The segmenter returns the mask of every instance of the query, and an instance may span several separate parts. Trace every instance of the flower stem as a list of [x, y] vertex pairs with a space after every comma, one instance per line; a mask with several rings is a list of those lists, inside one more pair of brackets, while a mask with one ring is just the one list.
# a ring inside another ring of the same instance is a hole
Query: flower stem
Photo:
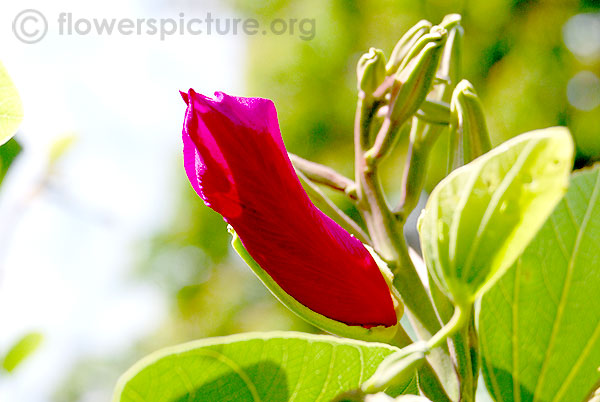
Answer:
[[[418, 373], [419, 381], [424, 387], [428, 396], [436, 401], [445, 402], [450, 402], [451, 400], [438, 377], [430, 362], [426, 360], [421, 368], [419, 368]], [[412, 344], [413, 340], [409, 336], [401, 325], [400, 325], [395, 336], [389, 343], [393, 346], [395, 346], [401, 349]]]
[[291, 153], [288, 153], [289, 157], [295, 168], [313, 182], [326, 186], [334, 190], [344, 193], [348, 198], [354, 202], [357, 200], [356, 187], [355, 182], [332, 169], [332, 168], [305, 159]]
[[430, 350], [442, 346], [446, 339], [454, 334], [468, 324], [470, 322], [472, 305], [462, 306], [457, 305], [453, 315], [449, 322], [429, 340], [427, 345]]
[[474, 402], [479, 370], [479, 362], [478, 343], [477, 336], [474, 324], [474, 318], [472, 308], [471, 311], [468, 324], [463, 327], [454, 334], [451, 338], [454, 353], [456, 369], [458, 375], [460, 379], [460, 388], [461, 402]]
[[301, 183], [307, 193], [311, 199], [319, 209], [330, 217], [342, 227], [353, 235], [363, 243], [372, 246], [372, 241], [360, 226], [339, 208], [328, 198], [327, 198], [315, 184], [298, 169], [296, 172]]
[[414, 317], [409, 316], [411, 323], [415, 329], [420, 339], [427, 339], [433, 334], [440, 330], [441, 326], [429, 295], [423, 284], [409, 255], [407, 246], [402, 235], [402, 241], [398, 242], [396, 250], [397, 252], [396, 261], [399, 261], [392, 269], [394, 276], [393, 284], [402, 296], [405, 305]]
[[401, 191], [401, 199], [399, 205], [394, 211], [401, 219], [406, 220], [408, 216], [416, 206], [418, 202], [423, 189], [426, 175], [428, 161], [431, 148], [431, 144], [423, 142], [421, 138], [428, 125], [415, 117], [412, 122], [409, 146], [407, 153], [406, 164], [404, 170]]
[[369, 146], [369, 131], [378, 103], [373, 97], [360, 93], [358, 102], [355, 123], [355, 156], [357, 192], [359, 198], [358, 205], [365, 219], [374, 247], [391, 266], [394, 277], [394, 286], [402, 296], [402, 300], [408, 309], [416, 319], [411, 320], [418, 331], [421, 338], [426, 339], [440, 329], [440, 324], [434, 309], [431, 299], [418, 275], [409, 255], [403, 232], [403, 220], [399, 219], [389, 208], [378, 176], [378, 164], [381, 159], [373, 159], [368, 165], [365, 154]]

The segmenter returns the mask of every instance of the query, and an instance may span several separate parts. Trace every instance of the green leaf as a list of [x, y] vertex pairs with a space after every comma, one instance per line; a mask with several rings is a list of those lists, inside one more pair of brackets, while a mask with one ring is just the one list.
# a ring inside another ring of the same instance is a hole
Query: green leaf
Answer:
[[23, 112], [20, 98], [14, 85], [2, 63], [0, 61], [0, 146], [7, 142], [15, 133], [23, 118]]
[[0, 186], [11, 165], [21, 151], [22, 149], [19, 143], [15, 139], [11, 139], [4, 145], [0, 147]]
[[593, 169], [573, 174], [569, 190], [554, 212], [520, 258], [510, 269], [498, 285], [483, 297], [479, 318], [479, 328], [485, 380], [488, 388], [497, 401], [583, 401], [600, 380], [600, 248], [600, 165]]
[[[287, 401], [329, 401], [339, 393], [358, 388], [361, 383], [372, 375], [386, 356], [398, 350], [388, 345], [343, 339], [325, 335], [315, 335], [287, 332], [273, 332], [235, 335], [192, 342], [159, 351], [138, 362], [121, 377], [116, 388], [113, 401], [162, 401], [211, 401], [262, 401], [266, 402]], [[406, 386], [416, 393], [413, 382]]]
[[32, 332], [27, 334], [17, 341], [7, 353], [3, 361], [2, 366], [7, 372], [11, 372], [18, 366], [39, 347], [43, 340], [43, 334], [36, 332]]
[[570, 134], [565, 128], [555, 127], [523, 134], [510, 140], [466, 165], [454, 171], [434, 189], [422, 214], [418, 224], [426, 265], [438, 285], [449, 294], [455, 303], [468, 306], [494, 284], [519, 256], [550, 214], [566, 190], [573, 157], [573, 144]]

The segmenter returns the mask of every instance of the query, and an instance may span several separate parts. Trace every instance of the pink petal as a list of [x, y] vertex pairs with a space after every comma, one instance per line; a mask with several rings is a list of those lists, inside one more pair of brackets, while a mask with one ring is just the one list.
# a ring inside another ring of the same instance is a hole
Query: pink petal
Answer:
[[287, 155], [281, 136], [274, 105], [270, 100], [255, 98], [240, 98], [216, 92], [216, 99], [209, 98], [190, 90], [187, 95], [188, 103], [183, 133], [185, 170], [194, 188], [208, 206], [218, 212], [233, 226], [245, 247], [255, 260], [285, 291], [310, 309], [332, 319], [351, 325], [359, 325], [367, 327], [380, 325], [391, 326], [398, 323], [388, 287], [371, 255], [361, 243], [314, 206], [299, 182]]

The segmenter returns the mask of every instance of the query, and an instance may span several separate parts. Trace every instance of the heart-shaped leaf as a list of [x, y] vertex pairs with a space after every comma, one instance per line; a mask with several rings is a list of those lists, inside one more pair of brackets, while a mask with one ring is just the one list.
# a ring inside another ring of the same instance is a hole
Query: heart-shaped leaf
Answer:
[[573, 174], [567, 194], [521, 257], [498, 283], [482, 300], [479, 318], [479, 329], [486, 383], [496, 401], [570, 401], [577, 402], [585, 400], [600, 379], [600, 167]]
[[[329, 401], [340, 393], [358, 388], [360, 384], [372, 375], [386, 356], [399, 350], [388, 345], [351, 340], [324, 335], [276, 332], [260, 334], [245, 334], [201, 340], [166, 349], [149, 356], [135, 365], [121, 377], [117, 386], [113, 400], [122, 402], [129, 401], [163, 402], [172, 401], [234, 401], [238, 402], [251, 401], [311, 401]], [[404, 391], [418, 393], [412, 380], [404, 386]]]

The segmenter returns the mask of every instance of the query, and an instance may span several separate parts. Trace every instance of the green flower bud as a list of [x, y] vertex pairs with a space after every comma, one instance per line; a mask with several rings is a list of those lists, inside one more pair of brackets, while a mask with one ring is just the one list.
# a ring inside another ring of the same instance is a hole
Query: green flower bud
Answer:
[[440, 25], [448, 30], [448, 36], [440, 62], [440, 65], [437, 73], [439, 78], [447, 80], [432, 91], [433, 98], [439, 100], [450, 102], [453, 89], [459, 81], [462, 75], [461, 67], [462, 61], [462, 47], [464, 31], [460, 24], [460, 19], [451, 21], [454, 23], [447, 22], [448, 15]]
[[410, 50], [422, 36], [429, 32], [432, 26], [431, 22], [425, 20], [421, 20], [405, 33], [397, 43], [393, 50], [386, 68], [389, 75], [395, 73], [402, 62], [408, 54]]
[[448, 125], [450, 122], [450, 105], [445, 102], [427, 99], [422, 103], [422, 104], [420, 109], [416, 112], [417, 117], [426, 122], [436, 124]]
[[426, 342], [416, 342], [388, 356], [384, 360], [378, 367], [374, 375], [361, 385], [361, 391], [371, 394], [383, 391], [390, 387], [405, 383], [412, 377], [425, 361], [426, 355], [429, 351]]
[[411, 51], [410, 54], [416, 53], [416, 49], [420, 49], [417, 55], [410, 60], [407, 65], [396, 73], [396, 80], [392, 90], [392, 102], [390, 118], [394, 126], [400, 126], [418, 110], [432, 87], [439, 61], [446, 38], [446, 30], [438, 30], [433, 33], [424, 35]]
[[452, 29], [457, 26], [461, 23], [462, 18], [460, 14], [447, 14], [443, 19], [439, 26], [447, 30], [448, 30]]
[[428, 44], [434, 42], [444, 39], [444, 44], [447, 37], [447, 31], [439, 26], [435, 26], [431, 28], [430, 32], [420, 37], [418, 41], [410, 48], [406, 56], [403, 60], [398, 69], [399, 70], [403, 70]]
[[357, 68], [358, 89], [364, 93], [371, 94], [375, 91], [384, 80], [386, 75], [385, 60], [385, 56], [381, 50], [374, 48], [370, 48], [369, 52], [364, 54], [359, 60]]
[[482, 105], [472, 85], [466, 80], [462, 80], [456, 87], [453, 93], [451, 103], [450, 140], [448, 168], [452, 170], [469, 162], [482, 155], [491, 149], [491, 144]]

